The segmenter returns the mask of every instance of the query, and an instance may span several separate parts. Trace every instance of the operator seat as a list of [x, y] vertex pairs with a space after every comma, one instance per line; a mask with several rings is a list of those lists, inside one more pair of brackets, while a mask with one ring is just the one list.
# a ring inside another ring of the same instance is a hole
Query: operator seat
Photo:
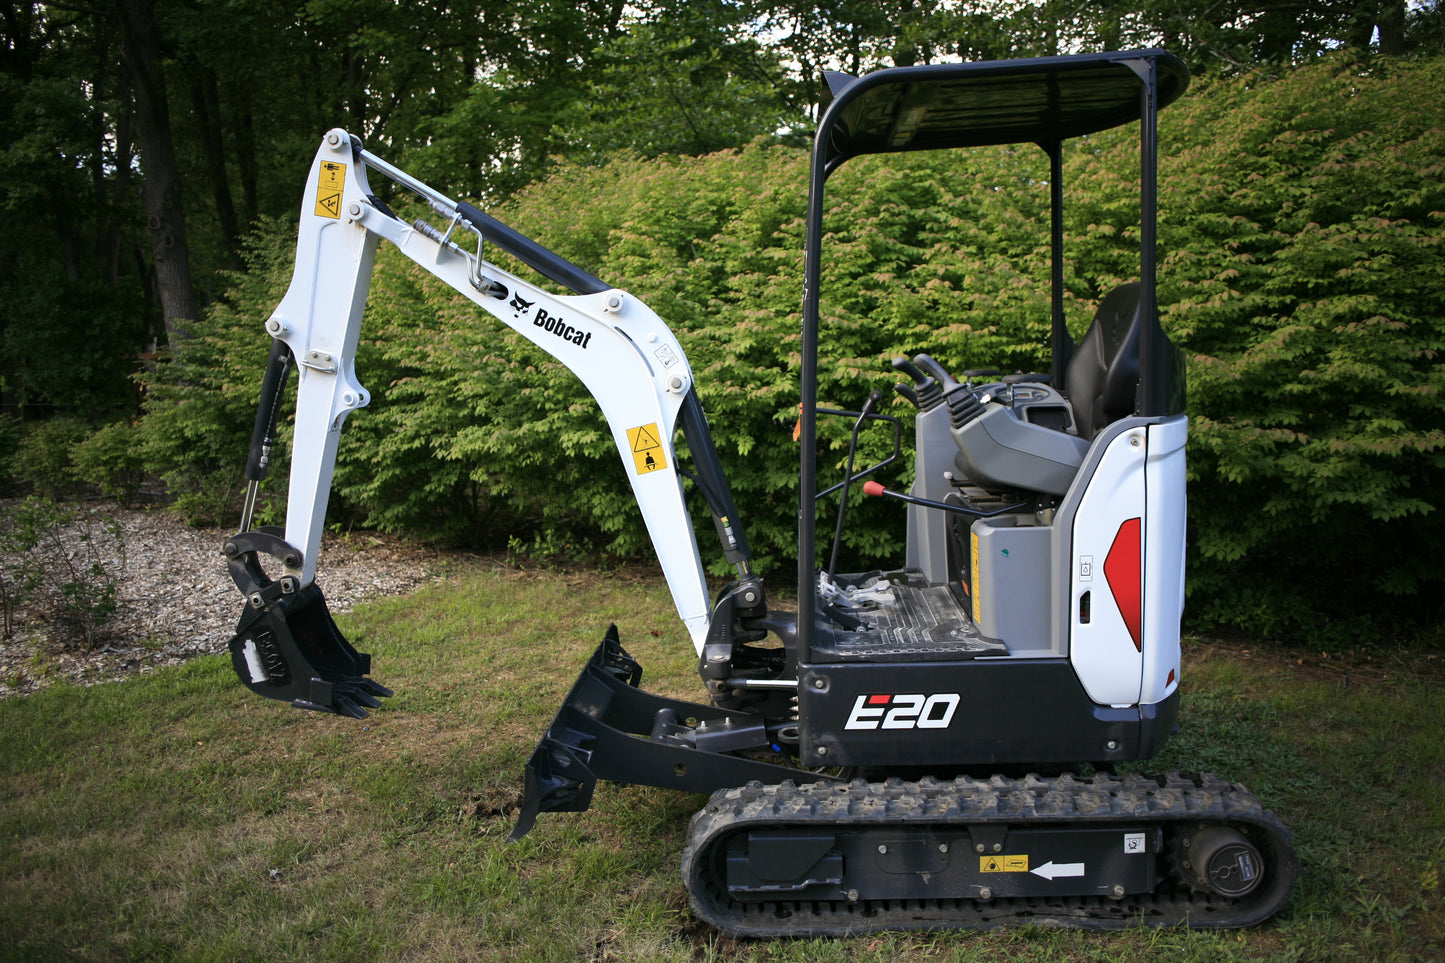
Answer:
[[[1140, 371], [1140, 331], [1142, 319], [1139, 283], [1126, 283], [1109, 292], [1099, 304], [1093, 323], [1072, 352], [1061, 393], [1043, 385], [1014, 385], [1011, 403], [988, 403], [966, 391], [950, 399], [951, 432], [958, 449], [955, 455], [955, 478], [994, 491], [1031, 491], [1063, 496], [1086, 457], [1091, 441], [1108, 423], [1133, 413]], [[1035, 413], [1058, 411], [1066, 397], [1076, 433], [1067, 433], [1050, 418], [1034, 419]], [[1025, 391], [1033, 400], [1026, 401], [1018, 396]]]
[[1140, 374], [1141, 286], [1135, 281], [1118, 286], [1108, 293], [1100, 303], [1091, 326], [1075, 347], [1066, 370], [1063, 390], [1070, 400], [1077, 432], [1082, 439], [1092, 439], [1106, 424], [1133, 413]]

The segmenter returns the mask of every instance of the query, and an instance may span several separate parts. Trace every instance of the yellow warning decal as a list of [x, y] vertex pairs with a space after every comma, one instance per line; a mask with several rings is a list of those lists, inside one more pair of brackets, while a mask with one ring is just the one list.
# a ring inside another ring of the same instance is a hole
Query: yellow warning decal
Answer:
[[660, 434], [656, 423], [627, 429], [629, 446], [633, 456], [636, 470], [639, 475], [649, 473], [667, 467], [664, 451], [659, 439]]
[[980, 873], [1019, 872], [1029, 872], [1029, 857], [1026, 853], [1019, 855], [997, 855], [980, 857]]
[[331, 161], [323, 161], [318, 169], [317, 198], [314, 212], [316, 216], [339, 219], [342, 194], [344, 189], [346, 165]]
[[981, 610], [981, 592], [979, 584], [980, 567], [979, 562], [980, 549], [978, 532], [970, 532], [970, 565], [972, 589], [970, 593], [972, 604], [972, 614], [975, 625], [982, 621]]

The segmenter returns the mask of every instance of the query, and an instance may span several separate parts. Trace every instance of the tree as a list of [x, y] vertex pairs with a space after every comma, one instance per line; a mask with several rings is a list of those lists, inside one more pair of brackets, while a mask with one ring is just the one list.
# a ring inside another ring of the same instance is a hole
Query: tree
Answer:
[[0, 279], [0, 360], [12, 400], [84, 410], [121, 404], [131, 397], [126, 377], [141, 354], [177, 335], [226, 284], [217, 272], [239, 269], [242, 240], [259, 220], [294, 214], [301, 168], [324, 130], [344, 125], [374, 148], [452, 193], [495, 204], [545, 176], [559, 160], [593, 164], [614, 151], [699, 153], [782, 132], [801, 135], [824, 94], [820, 74], [824, 67], [858, 73], [883, 65], [929, 63], [948, 56], [981, 59], [1164, 44], [1205, 73], [1307, 61], [1341, 45], [1428, 55], [1445, 50], [1445, 19], [1436, 0], [1220, 0], [1204, 6], [1181, 0], [741, 0], [655, 0], [628, 6], [620, 0], [415, 0], [258, 0], [205, 5], [191, 0], [64, 0], [0, 5], [0, 166], [6, 222], [27, 227], [0, 240], [5, 267]]
[[135, 105], [135, 120], [143, 168], [142, 191], [151, 241], [155, 284], [167, 339], [173, 343], [186, 335], [190, 324], [198, 315], [186, 234], [186, 220], [181, 204], [181, 187], [172, 133], [167, 80], [164, 72], [155, 0], [115, 0], [111, 13], [118, 23], [121, 51]]
[[623, 150], [649, 156], [666, 153], [701, 154], [744, 144], [757, 137], [781, 134], [807, 125], [806, 105], [799, 103], [798, 89], [777, 52], [764, 49], [737, 5], [716, 0], [711, 2], [653, 3], [638, 7], [634, 15], [590, 55], [588, 79], [562, 122], [569, 157], [597, 161]]
[[0, 232], [0, 373], [9, 403], [26, 412], [43, 413], [60, 408], [90, 413], [135, 403], [127, 376], [150, 332], [141, 289], [144, 282], [143, 223], [134, 195], [133, 125], [125, 74], [115, 69], [116, 49], [112, 34], [92, 29], [90, 18], [36, 4], [7, 4], [0, 8], [0, 211], [7, 229]]
[[[1432, 28], [1439, 4], [1432, 2], [1407, 10], [1406, 0], [1226, 0], [1205, 4], [1184, 0], [973, 0], [969, 2], [922, 5], [912, 12], [914, 27], [900, 30], [897, 37], [922, 36], [963, 59], [991, 59], [1163, 45], [1186, 59], [1195, 70], [1240, 70], [1259, 63], [1281, 65], [1308, 61], [1345, 46], [1392, 55], [1439, 48]], [[894, 55], [893, 63], [912, 62]]]
[[[151, 346], [179, 340], [216, 289], [216, 271], [238, 268], [241, 239], [261, 217], [291, 214], [300, 191], [299, 171], [325, 129], [344, 125], [399, 161], [433, 141], [436, 120], [464, 108], [477, 89], [507, 87], [496, 116], [525, 119], [510, 129], [526, 135], [494, 144], [476, 164], [478, 193], [494, 178], [511, 190], [539, 176], [562, 143], [551, 131], [558, 111], [576, 98], [578, 65], [614, 27], [622, 9], [618, 0], [501, 4], [476, 0], [433, 0], [403, 6], [381, 0], [256, 0], [244, 4], [199, 5], [187, 0], [72, 0], [60, 4], [22, 3], [0, 7], [0, 87], [8, 96], [0, 108], [0, 172], [8, 175], [3, 206], [9, 221], [29, 228], [0, 242], [7, 253], [0, 360], [15, 400], [89, 412], [102, 394], [105, 408], [129, 395], [125, 377]], [[494, 160], [517, 155], [516, 170], [498, 170]], [[475, 140], [462, 122], [457, 141]], [[455, 169], [454, 157], [437, 163]]]

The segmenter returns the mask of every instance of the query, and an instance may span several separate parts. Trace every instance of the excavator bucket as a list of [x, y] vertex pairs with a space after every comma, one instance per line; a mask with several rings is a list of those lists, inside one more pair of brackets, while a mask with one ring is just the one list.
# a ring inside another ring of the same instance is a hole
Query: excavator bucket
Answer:
[[392, 691], [365, 677], [370, 671], [370, 655], [357, 652], [336, 627], [319, 588], [313, 584], [293, 594], [266, 593], [270, 599], [257, 597], [248, 605], [229, 644], [234, 671], [253, 692], [269, 698], [291, 702], [295, 707], [359, 718], [367, 717], [367, 709], [380, 706], [379, 698], [392, 695]]

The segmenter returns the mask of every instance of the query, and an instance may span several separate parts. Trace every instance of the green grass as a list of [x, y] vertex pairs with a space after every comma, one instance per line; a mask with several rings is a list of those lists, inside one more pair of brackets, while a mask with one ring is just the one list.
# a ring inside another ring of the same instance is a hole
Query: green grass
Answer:
[[609, 621], [620, 624], [624, 645], [645, 664], [648, 688], [698, 699], [692, 651], [660, 581], [632, 576], [539, 574], [481, 571], [406, 598], [373, 603], [339, 620], [397, 695], [364, 722], [301, 712], [249, 695], [220, 656], [89, 690], [57, 686], [0, 705], [0, 960], [882, 960], [1438, 960], [1445, 956], [1441, 872], [1445, 865], [1445, 697], [1438, 666], [1407, 655], [1327, 662], [1261, 649], [1250, 654], [1200, 642], [1189, 646], [1181, 732], [1149, 769], [1209, 770], [1247, 784], [1293, 828], [1304, 873], [1291, 905], [1274, 922], [1245, 932], [1136, 931], [1104, 934], [1026, 928], [984, 933], [870, 936], [847, 941], [733, 942], [692, 920], [677, 870], [688, 819], [703, 797], [603, 784], [586, 814], [544, 816], [526, 840], [506, 845], [526, 756]]

